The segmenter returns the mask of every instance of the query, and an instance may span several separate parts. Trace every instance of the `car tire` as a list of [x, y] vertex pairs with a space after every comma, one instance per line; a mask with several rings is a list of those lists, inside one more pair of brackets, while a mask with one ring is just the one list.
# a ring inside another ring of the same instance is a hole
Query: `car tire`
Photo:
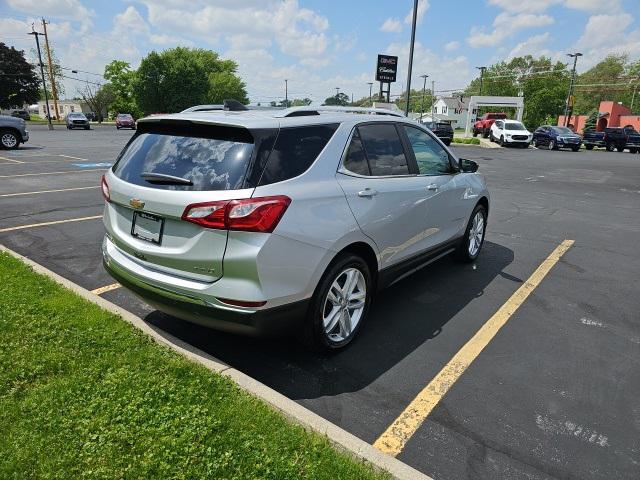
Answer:
[[10, 130], [0, 130], [0, 147], [3, 149], [17, 149], [20, 144], [20, 139], [14, 131]]
[[624, 147], [616, 147], [617, 152], [621, 152], [620, 153], [624, 152]]
[[85, 126], [84, 129], [86, 130], [90, 130], [90, 126]]
[[117, 130], [120, 130], [121, 127], [120, 126], [116, 126]]
[[[321, 352], [333, 352], [344, 348], [352, 342], [366, 319], [372, 297], [373, 285], [371, 273], [367, 264], [361, 257], [348, 253], [339, 255], [328, 267], [317, 286], [310, 304], [301, 334], [301, 340], [305, 346], [314, 351]], [[349, 329], [345, 323], [340, 321], [344, 316], [345, 312], [349, 312], [349, 323], [353, 322], [351, 315], [357, 315], [357, 323]], [[351, 293], [345, 292], [341, 288], [349, 289], [346, 284], [350, 278], [356, 281], [351, 289]], [[352, 310], [348, 305], [355, 304], [356, 300], [363, 306]], [[358, 298], [363, 294], [365, 299]], [[356, 276], [351, 277], [349, 272]]]
[[483, 130], [482, 134], [483, 138], [488, 138], [489, 134], [488, 130], [487, 129], [483, 129]]
[[478, 133], [478, 132], [474, 127], [472, 131], [472, 136], [475, 137], [477, 137]]
[[452, 142], [451, 140], [444, 140], [443, 142], [446, 146], [450, 146]]
[[[466, 228], [465, 233], [456, 250], [455, 257], [459, 262], [469, 263], [475, 261], [479, 255], [485, 239], [487, 222], [487, 209], [481, 204], [477, 204], [471, 215]], [[482, 220], [481, 226], [479, 221], [480, 217]]]
[[586, 150], [593, 150], [594, 146], [592, 145], [585, 145]]
[[615, 149], [614, 148], [612, 145], [608, 144], [605, 147], [606, 151], [611, 152]]
[[580, 149], [580, 147], [578, 146], [575, 146], [571, 147], [571, 150], [574, 152], [578, 152]]
[[549, 150], [557, 150], [558, 148], [556, 144], [555, 140], [551, 139], [549, 142], [548, 147]]
[[495, 142], [496, 139], [495, 138], [492, 131], [490, 131], [489, 138], [489, 139], [491, 142]]
[[539, 146], [539, 144], [537, 140], [538, 139], [534, 139], [532, 142], [532, 144], [534, 148], [538, 148]]
[[498, 142], [501, 147], [505, 147], [505, 145], [504, 136], [501, 136], [499, 140], [499, 142]]
[[68, 124], [66, 127], [69, 131], [71, 128]]
[[632, 155], [633, 154], [637, 153], [638, 150], [635, 148], [630, 148], [629, 151]]

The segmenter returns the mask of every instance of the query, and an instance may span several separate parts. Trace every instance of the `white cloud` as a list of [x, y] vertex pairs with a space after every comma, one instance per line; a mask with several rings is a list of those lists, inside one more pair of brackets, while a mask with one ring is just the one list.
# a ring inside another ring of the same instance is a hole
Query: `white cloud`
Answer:
[[[605, 4], [599, 0], [566, 0], [564, 5], [568, 8], [589, 12], [600, 12], [604, 10], [608, 13], [614, 13], [620, 11], [621, 7], [619, 0], [607, 0]], [[606, 4], [606, 8], [602, 8], [605, 6]]]
[[549, 32], [545, 32], [545, 33], [533, 36], [524, 41], [517, 44], [508, 54], [506, 58], [508, 60], [520, 56], [531, 55], [535, 57], [543, 56], [552, 56], [554, 52], [552, 52], [544, 47], [551, 41], [551, 36]]
[[[428, 0], [419, 0], [418, 4], [417, 15], [417, 24], [421, 23], [427, 10], [431, 7]], [[404, 22], [409, 25], [412, 25], [413, 9], [412, 7], [409, 12], [405, 17]]]
[[525, 13], [511, 14], [507, 12], [501, 12], [494, 20], [493, 25], [493, 30], [487, 33], [485, 27], [472, 27], [470, 34], [467, 38], [468, 44], [475, 48], [491, 46], [496, 46], [504, 40], [521, 30], [530, 28], [546, 26], [554, 23], [553, 17], [545, 14], [540, 15]]
[[[463, 89], [472, 78], [472, 72], [467, 58], [461, 55], [452, 57], [442, 56], [423, 46], [420, 42], [415, 42], [412, 74], [412, 89], [422, 88], [423, 81], [419, 76], [425, 74], [429, 75], [428, 84], [433, 80], [435, 84], [436, 91]], [[398, 73], [397, 82], [392, 85], [392, 94], [399, 93], [406, 88], [406, 73], [408, 69], [409, 43], [393, 43], [388, 46], [385, 52], [399, 57]]]
[[454, 51], [460, 48], [461, 45], [459, 41], [451, 41], [446, 44], [445, 45], [445, 50], [449, 52], [452, 51]]
[[[489, 0], [489, 4], [495, 6], [499, 7], [504, 10], [511, 13], [541, 13], [546, 11], [551, 6], [559, 3], [563, 0], [516, 0], [518, 1], [510, 0]], [[573, 0], [578, 2], [586, 0]]]
[[596, 64], [610, 54], [627, 54], [631, 60], [638, 60], [640, 56], [640, 29], [628, 30], [633, 23], [633, 16], [627, 13], [614, 14], [592, 15], [589, 19], [580, 38], [566, 51], [578, 51], [584, 54], [578, 62], [579, 70], [584, 70]]
[[398, 33], [402, 31], [402, 23], [396, 18], [388, 18], [382, 25], [380, 28], [380, 31], [390, 33]]
[[5, 0], [12, 9], [39, 17], [45, 16], [46, 18], [81, 21], [84, 30], [92, 26], [91, 18], [96, 14], [87, 8], [78, 0]]

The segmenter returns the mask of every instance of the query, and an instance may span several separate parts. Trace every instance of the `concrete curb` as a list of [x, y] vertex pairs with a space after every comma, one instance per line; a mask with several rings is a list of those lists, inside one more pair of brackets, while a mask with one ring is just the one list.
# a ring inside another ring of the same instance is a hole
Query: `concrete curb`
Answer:
[[57, 274], [37, 263], [0, 244], [0, 251], [5, 252], [31, 266], [35, 272], [46, 276], [77, 294], [81, 297], [119, 316], [153, 338], [157, 343], [167, 346], [190, 360], [198, 363], [213, 371], [227, 376], [244, 390], [267, 403], [293, 421], [306, 429], [326, 437], [337, 449], [369, 464], [378, 470], [390, 473], [395, 480], [433, 480], [432, 478], [420, 472], [391, 456], [384, 454], [369, 444], [297, 403], [249, 376], [225, 364], [214, 357], [167, 333], [150, 325], [135, 315]]

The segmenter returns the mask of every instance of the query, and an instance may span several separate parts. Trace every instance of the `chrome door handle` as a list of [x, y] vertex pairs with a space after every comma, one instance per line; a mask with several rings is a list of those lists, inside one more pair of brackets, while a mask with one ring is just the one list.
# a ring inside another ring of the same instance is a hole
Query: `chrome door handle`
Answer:
[[438, 186], [437, 184], [431, 184], [427, 186], [427, 190], [432, 191], [437, 191], [439, 187]]
[[359, 197], [372, 197], [378, 194], [378, 192], [379, 191], [368, 188], [365, 188], [365, 190], [359, 191], [358, 194]]

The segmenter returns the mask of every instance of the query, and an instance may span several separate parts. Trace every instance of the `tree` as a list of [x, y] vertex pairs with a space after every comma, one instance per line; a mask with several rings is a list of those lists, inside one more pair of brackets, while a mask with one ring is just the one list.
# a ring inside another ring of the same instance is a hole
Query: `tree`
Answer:
[[347, 106], [350, 102], [349, 96], [341, 92], [336, 95], [329, 97], [324, 101], [323, 105], [330, 106]]
[[[486, 69], [483, 79], [482, 94], [490, 96], [524, 96], [524, 108], [523, 121], [529, 129], [533, 129], [542, 124], [549, 118], [554, 118], [563, 113], [566, 99], [570, 73], [567, 69], [567, 65], [560, 62], [553, 63], [548, 57], [535, 58], [529, 55], [522, 57], [516, 57], [507, 62], [500, 62], [490, 66]], [[479, 95], [480, 79], [476, 77], [464, 91], [465, 96]], [[487, 107], [488, 111], [496, 107]]]
[[209, 88], [207, 102], [213, 104], [220, 104], [227, 99], [233, 99], [245, 104], [249, 102], [246, 93], [245, 84], [238, 76], [231, 72], [226, 71], [214, 72], [209, 75]]
[[595, 130], [599, 114], [598, 110], [596, 109], [591, 111], [586, 121], [583, 129], [584, 131], [588, 130], [593, 129]]
[[[422, 100], [423, 98], [422, 89], [416, 90], [411, 88], [409, 99], [409, 112], [419, 113], [421, 111], [426, 113], [430, 112], [432, 103], [436, 100], [431, 93], [431, 89], [426, 89], [424, 96], [424, 109], [422, 109]], [[395, 100], [395, 103], [401, 111], [405, 111], [406, 99], [406, 90]]]
[[[630, 107], [634, 88], [638, 83], [640, 76], [640, 61], [629, 63], [627, 55], [609, 55], [595, 66], [576, 77], [575, 100], [574, 113], [585, 113], [598, 108], [601, 101], [607, 101], [622, 102], [625, 106]], [[634, 100], [634, 106], [639, 105]]]
[[209, 50], [177, 47], [159, 53], [152, 51], [141, 62], [133, 83], [133, 98], [144, 113], [180, 111], [193, 105], [211, 103], [222, 103], [223, 99], [233, 98], [244, 103], [248, 102], [244, 83], [236, 74], [237, 64], [231, 60], [221, 60], [218, 54]]
[[99, 87], [93, 86], [87, 83], [83, 89], [79, 90], [79, 92], [83, 99], [95, 114], [100, 123], [107, 115], [108, 117], [109, 110], [116, 98], [115, 90], [111, 84], [105, 84]]
[[111, 106], [111, 113], [129, 113], [136, 118], [140, 117], [142, 113], [136, 103], [133, 94], [133, 84], [136, 76], [136, 72], [130, 68], [130, 63], [119, 60], [114, 60], [105, 66], [104, 77], [112, 87], [115, 98]]
[[25, 58], [23, 51], [19, 51], [0, 42], [0, 108], [8, 109], [14, 107], [37, 102], [39, 98], [40, 83], [34, 66], [28, 63]]
[[305, 99], [294, 99], [293, 101], [289, 101], [291, 107], [292, 106], [307, 106], [311, 105], [312, 101], [312, 100], [308, 98], [303, 98]]

